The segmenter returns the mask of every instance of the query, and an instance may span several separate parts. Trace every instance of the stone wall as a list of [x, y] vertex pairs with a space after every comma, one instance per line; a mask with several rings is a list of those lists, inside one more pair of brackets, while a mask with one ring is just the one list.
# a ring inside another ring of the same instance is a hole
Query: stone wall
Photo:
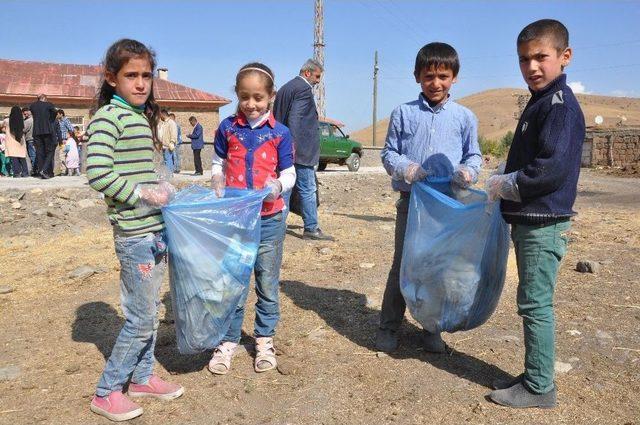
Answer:
[[582, 166], [621, 166], [633, 164], [640, 164], [640, 128], [624, 127], [618, 128], [588, 128], [583, 146], [582, 161]]

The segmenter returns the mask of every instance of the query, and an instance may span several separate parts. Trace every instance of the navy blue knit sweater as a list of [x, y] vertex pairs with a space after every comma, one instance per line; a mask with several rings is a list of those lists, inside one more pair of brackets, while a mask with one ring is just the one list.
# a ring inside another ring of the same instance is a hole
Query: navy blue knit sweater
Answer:
[[545, 88], [536, 92], [532, 91], [532, 95], [519, 121], [507, 159], [505, 173], [518, 171], [517, 180], [521, 202], [516, 202], [505, 200], [501, 201], [501, 210], [506, 221], [513, 224], [545, 224], [565, 220], [576, 213], [572, 209], [577, 193], [577, 185], [580, 169], [582, 146], [585, 135], [585, 125], [583, 113], [570, 87], [566, 85], [566, 75], [562, 74]]

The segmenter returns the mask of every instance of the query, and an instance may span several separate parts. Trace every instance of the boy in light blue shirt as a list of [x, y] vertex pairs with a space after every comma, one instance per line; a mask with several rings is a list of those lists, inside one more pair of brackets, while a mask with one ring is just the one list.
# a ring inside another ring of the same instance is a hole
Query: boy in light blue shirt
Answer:
[[[406, 305], [400, 290], [399, 276], [408, 212], [411, 184], [423, 180], [428, 176], [450, 177], [454, 185], [465, 188], [476, 182], [481, 165], [482, 159], [477, 139], [477, 119], [470, 110], [450, 100], [449, 90], [456, 81], [460, 65], [457, 53], [449, 44], [434, 42], [426, 45], [418, 52], [415, 63], [414, 76], [421, 89], [418, 99], [398, 106], [391, 114], [385, 146], [381, 152], [381, 159], [386, 170], [392, 178], [392, 188], [400, 193], [400, 197], [396, 203], [397, 215], [396, 219], [394, 256], [383, 299], [379, 328], [376, 337], [376, 349], [385, 352], [395, 351], [398, 346], [398, 331], [404, 316]], [[424, 351], [439, 353], [446, 352], [446, 346], [440, 335], [424, 331]]]

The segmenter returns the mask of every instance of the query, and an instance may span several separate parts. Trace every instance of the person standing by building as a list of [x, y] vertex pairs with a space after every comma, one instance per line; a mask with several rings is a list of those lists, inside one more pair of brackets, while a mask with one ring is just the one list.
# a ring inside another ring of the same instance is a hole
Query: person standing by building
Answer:
[[315, 169], [319, 162], [320, 147], [318, 115], [312, 89], [321, 79], [323, 68], [318, 62], [308, 59], [302, 67], [298, 76], [288, 82], [278, 90], [274, 105], [274, 115], [277, 121], [282, 123], [290, 129], [293, 138], [295, 149], [295, 167], [297, 177], [295, 187], [300, 196], [301, 202], [302, 217], [304, 224], [303, 239], [322, 240], [332, 240], [334, 238], [322, 232], [318, 225], [317, 208], [317, 193]]
[[203, 171], [201, 157], [201, 151], [204, 147], [203, 130], [202, 125], [200, 124], [195, 116], [190, 116], [189, 121], [193, 128], [192, 132], [186, 136], [191, 140], [191, 147], [193, 151], [195, 171], [194, 175], [203, 175]]
[[181, 135], [182, 136], [181, 126], [177, 123], [176, 119], [176, 115], [173, 113], [169, 113], [170, 120], [174, 122], [177, 128], [177, 135], [176, 144], [175, 148], [172, 153], [173, 154], [174, 172], [179, 173], [181, 169], [180, 147], [182, 143]]
[[36, 150], [37, 168], [37, 176], [44, 179], [48, 179], [53, 177], [53, 162], [57, 140], [57, 136], [54, 132], [54, 123], [56, 120], [56, 109], [52, 103], [48, 102], [45, 94], [40, 94], [36, 102], [32, 103], [29, 108], [33, 116], [33, 137]]
[[162, 109], [160, 115], [161, 119], [158, 125], [157, 133], [163, 147], [163, 153], [164, 163], [171, 174], [174, 170], [173, 153], [176, 147], [177, 135], [177, 124], [169, 118], [169, 113], [166, 109]]
[[25, 138], [27, 151], [31, 166], [31, 175], [36, 175], [36, 152], [34, 143], [33, 138], [33, 119], [30, 112], [29, 108], [25, 107], [21, 109], [24, 121], [24, 136]]
[[8, 119], [4, 119], [4, 123], [6, 131], [5, 138], [5, 153], [7, 157], [11, 159], [12, 173], [15, 178], [29, 176], [26, 158], [27, 154], [24, 133], [24, 121], [21, 110], [18, 106], [13, 106]]

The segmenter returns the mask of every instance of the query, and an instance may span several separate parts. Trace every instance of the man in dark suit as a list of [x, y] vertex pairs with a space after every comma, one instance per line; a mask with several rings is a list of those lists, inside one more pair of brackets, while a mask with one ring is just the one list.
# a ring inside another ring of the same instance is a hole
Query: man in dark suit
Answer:
[[37, 101], [31, 104], [29, 108], [33, 117], [33, 136], [36, 152], [38, 176], [43, 179], [47, 179], [53, 177], [53, 165], [54, 157], [57, 141], [57, 137], [54, 128], [54, 124], [56, 120], [56, 110], [53, 104], [47, 101], [46, 95], [40, 94]]
[[194, 175], [203, 175], [203, 171], [201, 157], [201, 151], [204, 147], [203, 129], [201, 124], [197, 120], [195, 116], [190, 116], [189, 121], [193, 128], [193, 131], [186, 136], [191, 140], [191, 147], [193, 151], [195, 171]]
[[334, 240], [331, 236], [324, 234], [318, 226], [315, 167], [319, 162], [320, 147], [318, 115], [313, 94], [312, 87], [320, 81], [323, 70], [322, 66], [316, 61], [308, 59], [302, 67], [298, 76], [288, 82], [278, 90], [274, 104], [274, 115], [277, 120], [289, 128], [293, 139], [295, 150], [294, 164], [296, 171], [295, 189], [300, 195], [302, 217], [304, 224], [303, 239], [322, 240]]

